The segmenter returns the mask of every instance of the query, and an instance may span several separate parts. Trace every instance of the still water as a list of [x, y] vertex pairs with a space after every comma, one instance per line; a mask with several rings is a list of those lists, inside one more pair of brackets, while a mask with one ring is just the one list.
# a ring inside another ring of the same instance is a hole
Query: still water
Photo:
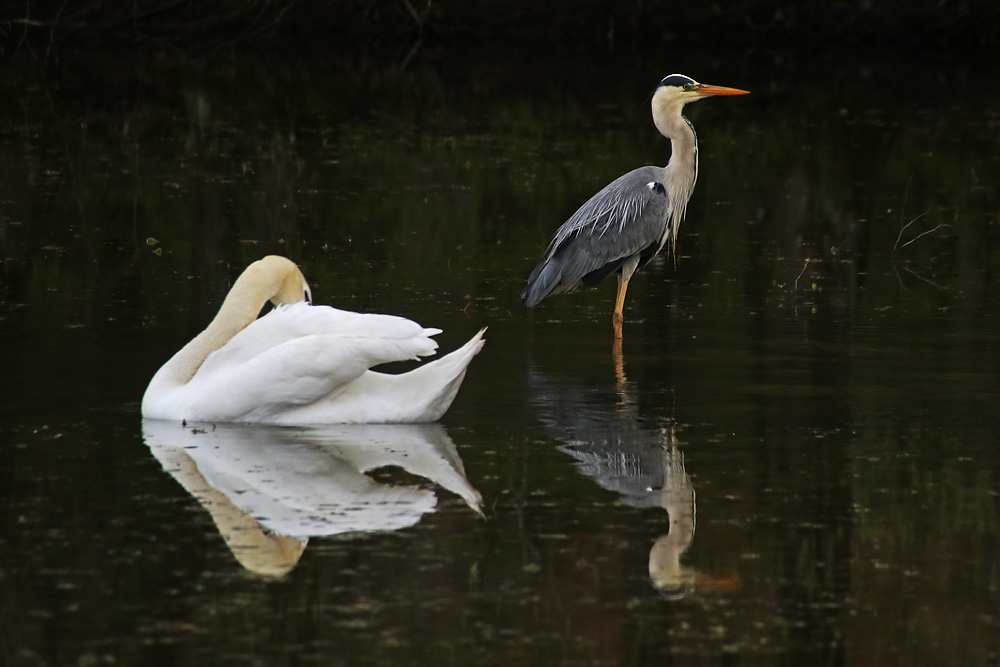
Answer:
[[[980, 85], [992, 75], [972, 63], [883, 56], [824, 62], [759, 52], [673, 61], [560, 61], [524, 54], [452, 54], [427, 50], [406, 63], [357, 55], [294, 61], [250, 55], [189, 67], [161, 67], [112, 55], [5, 64], [0, 133], [0, 237], [5, 262], [0, 307], [0, 662], [11, 665], [648, 664], [995, 665], [1000, 658], [1000, 331], [995, 275], [1000, 269], [1000, 98]], [[283, 253], [301, 264], [319, 304], [403, 315], [443, 330], [442, 350], [454, 348], [487, 325], [487, 340], [450, 412], [436, 425], [305, 429], [142, 423], [138, 402], [153, 371], [208, 322], [232, 281], [248, 263], [267, 253]], [[611, 349], [612, 283], [523, 310], [516, 297], [554, 230], [587, 197], [625, 170], [669, 157], [643, 101], [654, 83], [676, 69], [709, 83], [750, 89], [749, 97], [705, 101], [687, 109], [701, 140], [701, 173], [675, 261], [661, 257], [631, 281], [621, 355]]]

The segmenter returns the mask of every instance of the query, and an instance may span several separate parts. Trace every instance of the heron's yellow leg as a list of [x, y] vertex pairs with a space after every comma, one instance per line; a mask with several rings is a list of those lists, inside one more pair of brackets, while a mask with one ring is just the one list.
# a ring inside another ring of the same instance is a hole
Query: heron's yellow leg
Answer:
[[622, 327], [624, 320], [623, 310], [628, 281], [619, 278], [618, 290], [613, 318], [613, 326], [615, 333], [615, 339], [622, 339]]

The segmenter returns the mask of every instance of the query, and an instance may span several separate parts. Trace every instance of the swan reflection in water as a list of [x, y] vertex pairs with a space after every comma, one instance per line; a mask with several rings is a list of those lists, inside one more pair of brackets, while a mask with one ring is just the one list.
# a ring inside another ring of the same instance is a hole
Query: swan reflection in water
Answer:
[[342, 425], [315, 427], [290, 427], [226, 424], [185, 424], [171, 421], [143, 420], [143, 433], [146, 444], [164, 468], [209, 512], [230, 549], [243, 566], [256, 573], [274, 576], [286, 574], [296, 565], [310, 537], [359, 532], [399, 530], [416, 524], [424, 514], [436, 510], [437, 497], [433, 490], [414, 485], [380, 483], [364, 473], [392, 465], [426, 479], [460, 496], [471, 509], [481, 514], [481, 495], [468, 481], [456, 447], [440, 424], [402, 425]]
[[649, 555], [649, 574], [653, 587], [667, 598], [681, 598], [697, 590], [731, 591], [740, 587], [739, 576], [718, 578], [706, 576], [680, 562], [694, 540], [696, 521], [696, 496], [671, 424], [660, 424], [643, 419], [634, 398], [631, 384], [619, 372], [614, 394], [608, 389], [552, 379], [532, 370], [529, 376], [533, 400], [540, 419], [554, 436], [564, 443], [558, 448], [575, 459], [578, 469], [606, 489], [616, 493], [624, 504], [634, 507], [660, 507], [667, 512], [670, 525], [669, 532], [655, 540]]

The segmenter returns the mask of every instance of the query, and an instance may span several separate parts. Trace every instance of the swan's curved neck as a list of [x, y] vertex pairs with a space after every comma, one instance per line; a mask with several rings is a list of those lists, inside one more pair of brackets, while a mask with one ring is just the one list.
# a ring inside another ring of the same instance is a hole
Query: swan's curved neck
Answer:
[[237, 292], [238, 283], [227, 297], [217, 314], [206, 328], [173, 356], [155, 375], [152, 382], [163, 381], [179, 385], [190, 381], [207, 357], [213, 352], [223, 346], [256, 318], [267, 299], [254, 298], [244, 290]]
[[295, 264], [284, 258], [268, 257], [253, 264], [237, 279], [216, 315], [207, 327], [172, 357], [156, 374], [151, 382], [150, 387], [158, 384], [181, 385], [190, 381], [209, 355], [220, 348], [255, 320], [261, 309], [269, 300], [279, 303], [289, 303], [302, 300], [308, 292], [308, 286]]

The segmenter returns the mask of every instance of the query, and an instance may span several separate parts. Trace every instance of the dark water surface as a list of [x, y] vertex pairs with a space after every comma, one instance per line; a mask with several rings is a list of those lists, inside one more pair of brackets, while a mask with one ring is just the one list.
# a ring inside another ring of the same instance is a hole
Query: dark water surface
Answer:
[[[122, 59], [6, 64], [0, 98], [0, 242], [4, 257], [0, 326], [0, 662], [7, 665], [650, 664], [995, 665], [1000, 658], [1000, 328], [996, 275], [1000, 267], [1000, 103], [986, 65], [885, 56], [825, 62], [766, 52], [660, 62], [551, 61], [531, 54], [462, 55], [422, 52], [404, 67], [358, 55], [290, 61], [251, 57], [176, 69]], [[447, 351], [488, 325], [487, 343], [440, 426], [300, 429], [142, 424], [138, 403], [151, 374], [210, 319], [232, 281], [250, 261], [276, 251], [301, 264], [318, 302], [356, 310], [399, 314], [445, 330], [438, 340]], [[611, 351], [612, 284], [523, 309], [516, 296], [554, 229], [588, 196], [625, 170], [669, 157], [642, 101], [657, 80], [674, 71], [754, 93], [687, 107], [701, 139], [701, 176], [682, 232], [678, 261], [660, 258], [631, 281], [621, 357]]]

